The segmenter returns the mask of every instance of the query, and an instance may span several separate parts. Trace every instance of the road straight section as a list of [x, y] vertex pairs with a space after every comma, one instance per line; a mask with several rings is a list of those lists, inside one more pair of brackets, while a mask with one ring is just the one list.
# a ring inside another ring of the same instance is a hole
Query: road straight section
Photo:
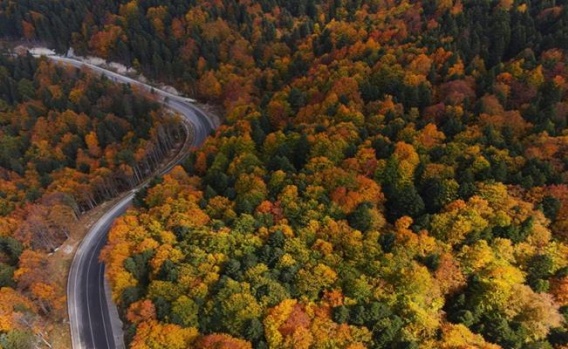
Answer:
[[69, 315], [73, 348], [80, 349], [124, 348], [122, 336], [118, 329], [113, 331], [112, 323], [120, 324], [120, 320], [111, 319], [108, 309], [108, 305], [104, 288], [104, 265], [98, 261], [100, 252], [106, 241], [107, 233], [114, 219], [124, 213], [127, 208], [131, 203], [135, 194], [131, 193], [106, 212], [92, 227], [80, 245], [75, 254], [70, 270], [67, 290]]

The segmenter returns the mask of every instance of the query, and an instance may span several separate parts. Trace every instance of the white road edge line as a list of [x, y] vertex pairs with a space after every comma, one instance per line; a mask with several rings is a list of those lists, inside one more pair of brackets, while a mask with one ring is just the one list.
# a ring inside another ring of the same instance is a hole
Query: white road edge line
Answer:
[[[92, 322], [91, 315], [91, 308], [89, 305], [90, 295], [89, 297], [90, 292], [90, 288], [86, 287], [86, 293], [87, 311], [87, 315], [89, 323], [89, 330], [91, 337], [92, 343], [95, 343], [95, 337], [94, 335]], [[92, 259], [94, 255], [94, 253], [93, 253], [88, 260], [86, 277], [84, 278], [85, 284], [88, 284], [89, 278], [91, 273]], [[96, 250], [96, 246], [99, 244], [95, 244], [95, 248]]]
[[[103, 305], [106, 300], [106, 295], [104, 291], [104, 264], [100, 262], [99, 271], [99, 275], [101, 275], [101, 278], [99, 286], [99, 301], [102, 317], [103, 323], [103, 327], [105, 334], [105, 338], [107, 343], [107, 347], [111, 349], [111, 346], [109, 340], [107, 325], [106, 320], [104, 314], [104, 310]], [[110, 333], [113, 338], [114, 336], [112, 332], [112, 327]]]

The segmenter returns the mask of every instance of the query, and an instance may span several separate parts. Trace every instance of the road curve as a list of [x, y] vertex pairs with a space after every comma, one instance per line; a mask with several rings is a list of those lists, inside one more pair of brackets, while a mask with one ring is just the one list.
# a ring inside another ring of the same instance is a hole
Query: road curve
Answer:
[[[120, 321], [115, 314], [109, 314], [109, 300], [106, 296], [104, 284], [104, 264], [99, 262], [100, 252], [107, 239], [107, 234], [113, 221], [119, 216], [123, 214], [131, 203], [138, 188], [133, 190], [105, 213], [92, 227], [77, 249], [70, 270], [67, 289], [68, 307], [72, 344], [73, 349], [111, 349], [124, 347], [122, 331], [112, 331]], [[81, 68], [86, 68], [103, 74], [117, 83], [126, 83], [143, 88], [162, 97], [162, 102], [169, 108], [182, 115], [188, 123], [192, 125], [193, 131], [192, 146], [200, 146], [213, 129], [215, 125], [206, 113], [191, 103], [191, 99], [180, 97], [135, 80], [93, 65], [76, 60], [57, 56], [47, 56], [51, 60]], [[166, 173], [184, 157], [179, 157], [177, 161], [169, 164], [160, 173]]]

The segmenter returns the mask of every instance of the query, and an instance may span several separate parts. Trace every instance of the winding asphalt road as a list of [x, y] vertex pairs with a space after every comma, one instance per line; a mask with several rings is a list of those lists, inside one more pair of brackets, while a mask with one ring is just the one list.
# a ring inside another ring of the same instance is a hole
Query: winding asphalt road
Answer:
[[[131, 203], [137, 190], [135, 189], [107, 211], [92, 227], [76, 251], [70, 270], [67, 289], [68, 305], [72, 342], [73, 349], [111, 349], [124, 347], [123, 336], [120, 326], [120, 320], [116, 311], [109, 313], [109, 300], [105, 293], [104, 264], [99, 262], [100, 251], [107, 241], [107, 234], [115, 218], [123, 214]], [[211, 119], [200, 109], [192, 104], [193, 100], [175, 95], [135, 80], [93, 65], [73, 59], [56, 56], [48, 56], [48, 58], [57, 62], [71, 65], [80, 68], [86, 68], [103, 74], [117, 83], [122, 83], [140, 87], [162, 97], [162, 102], [169, 108], [182, 115], [193, 130], [193, 137], [191, 141], [191, 146], [200, 146], [215, 126]], [[179, 156], [177, 160], [168, 164], [160, 173], [166, 173], [182, 160], [184, 156]]]

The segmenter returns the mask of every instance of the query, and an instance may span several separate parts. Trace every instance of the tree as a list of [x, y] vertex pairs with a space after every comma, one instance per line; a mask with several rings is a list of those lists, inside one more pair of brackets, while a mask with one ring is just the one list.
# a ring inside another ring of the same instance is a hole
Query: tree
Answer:
[[215, 76], [213, 72], [209, 71], [208, 73], [202, 76], [199, 82], [198, 87], [200, 95], [210, 100], [217, 100], [221, 97], [222, 93], [222, 85]]
[[170, 324], [160, 324], [154, 320], [141, 322], [137, 328], [136, 333], [131, 343], [131, 347], [135, 349], [140, 349], [144, 348], [153, 349], [164, 349], [166, 348], [179, 349], [191, 347], [197, 337], [197, 330], [194, 328], [182, 328], [176, 325]]
[[358, 205], [354, 212], [348, 216], [348, 220], [350, 225], [354, 228], [359, 230], [365, 232], [371, 228], [372, 224], [372, 217], [370, 213], [370, 203], [364, 203], [359, 205]]
[[333, 285], [337, 279], [337, 274], [334, 270], [323, 264], [318, 264], [309, 268], [303, 268], [298, 272], [296, 284], [300, 292], [311, 299], [316, 299], [321, 291]]
[[0, 335], [0, 344], [3, 348], [10, 349], [29, 349], [34, 348], [35, 344], [34, 341], [34, 337], [31, 332], [19, 330], [14, 330]]
[[203, 337], [198, 340], [195, 347], [200, 349], [213, 348], [249, 349], [253, 348], [250, 343], [241, 339], [235, 338], [230, 336], [226, 334], [212, 334]]
[[391, 195], [387, 194], [387, 200], [385, 204], [387, 212], [387, 217], [391, 222], [403, 216], [417, 217], [424, 213], [425, 207], [424, 202], [413, 185], [407, 185], [393, 190]]

